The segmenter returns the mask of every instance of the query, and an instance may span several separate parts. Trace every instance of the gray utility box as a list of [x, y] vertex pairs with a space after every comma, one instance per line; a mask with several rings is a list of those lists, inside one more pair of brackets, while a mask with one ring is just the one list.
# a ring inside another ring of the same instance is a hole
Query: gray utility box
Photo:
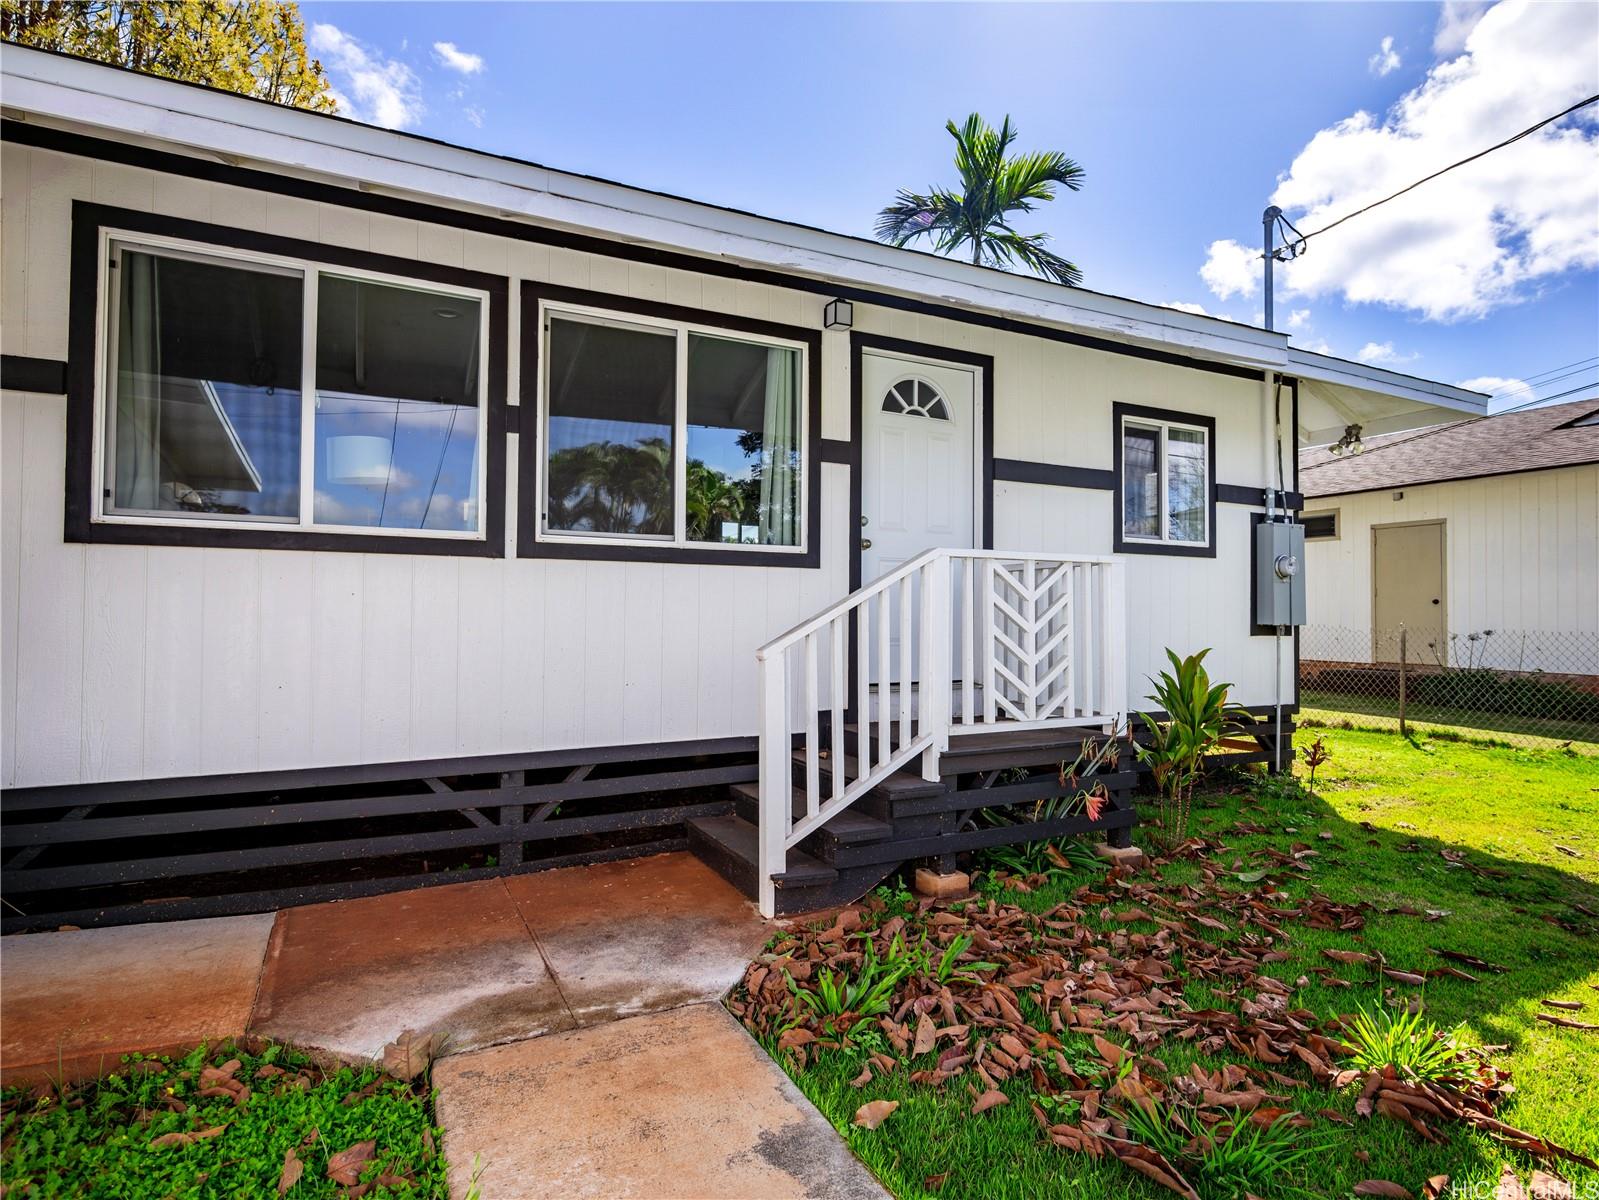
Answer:
[[1255, 552], [1254, 556], [1256, 621], [1258, 625], [1272, 627], [1297, 626], [1305, 624], [1306, 598], [1304, 571], [1304, 525], [1297, 523], [1262, 522], [1255, 526]]

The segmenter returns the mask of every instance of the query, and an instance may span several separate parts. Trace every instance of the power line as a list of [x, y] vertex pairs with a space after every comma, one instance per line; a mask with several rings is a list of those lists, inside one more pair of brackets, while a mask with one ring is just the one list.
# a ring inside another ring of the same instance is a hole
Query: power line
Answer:
[[1587, 368], [1591, 365], [1599, 365], [1599, 356], [1591, 356], [1584, 359], [1541, 370], [1532, 374], [1515, 376], [1521, 383], [1525, 384], [1541, 380], [1546, 376], [1553, 375], [1559, 372], [1564, 372], [1574, 368]]
[[1553, 375], [1536, 381], [1523, 380], [1521, 386], [1508, 388], [1491, 394], [1496, 398], [1503, 398], [1549, 386], [1579, 375], [1584, 375], [1599, 369], [1599, 365], [1590, 365]]
[[1307, 234], [1302, 234], [1284, 247], [1291, 257], [1301, 252], [1309, 240], [1398, 197], [1450, 171], [1479, 159], [1490, 153], [1508, 146], [1573, 113], [1599, 101], [1599, 94], [1595, 94], [1531, 126], [1496, 144], [1449, 165], [1391, 194], [1351, 212], [1324, 226]]

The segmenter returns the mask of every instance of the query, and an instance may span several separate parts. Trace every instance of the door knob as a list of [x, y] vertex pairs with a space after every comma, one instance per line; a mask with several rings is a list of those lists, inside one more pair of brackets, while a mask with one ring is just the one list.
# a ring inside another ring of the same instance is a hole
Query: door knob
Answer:
[[863, 550], [867, 550], [871, 548], [873, 542], [868, 538], [862, 538], [860, 541], [860, 548]]
[[1440, 604], [1440, 599], [1435, 598], [1430, 602], [1435, 606]]

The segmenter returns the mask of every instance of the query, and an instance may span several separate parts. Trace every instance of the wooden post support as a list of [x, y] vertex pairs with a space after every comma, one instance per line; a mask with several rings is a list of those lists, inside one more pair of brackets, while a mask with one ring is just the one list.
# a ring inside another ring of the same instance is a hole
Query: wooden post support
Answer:
[[[523, 843], [519, 841], [499, 843], [499, 866], [502, 870], [521, 866], [523, 861]], [[523, 822], [525, 810], [523, 804], [499, 805], [497, 822], [501, 825], [519, 825]], [[500, 784], [502, 788], [519, 788], [525, 784], [526, 771], [511, 771], [500, 773]]]
[[1398, 719], [1400, 736], [1408, 736], [1406, 716], [1407, 696], [1407, 631], [1402, 626], [1399, 633], [1399, 696]]

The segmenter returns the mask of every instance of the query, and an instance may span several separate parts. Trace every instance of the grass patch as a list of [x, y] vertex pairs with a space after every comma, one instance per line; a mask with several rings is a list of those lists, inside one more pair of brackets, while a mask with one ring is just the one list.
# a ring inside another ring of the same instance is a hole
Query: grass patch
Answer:
[[[52, 1086], [5, 1091], [0, 1122], [5, 1197], [11, 1200], [94, 1196], [116, 1200], [165, 1200], [169, 1197], [275, 1197], [291, 1150], [302, 1165], [302, 1174], [287, 1192], [288, 1200], [312, 1200], [349, 1195], [327, 1172], [332, 1158], [367, 1141], [375, 1143], [370, 1160], [354, 1168], [367, 1196], [435, 1200], [447, 1196], [445, 1166], [431, 1113], [432, 1093], [424, 1074], [415, 1086], [392, 1079], [373, 1068], [322, 1069], [306, 1056], [283, 1046], [245, 1047], [229, 1043], [212, 1050], [203, 1045], [182, 1059], [128, 1056], [113, 1074], [59, 1092]], [[249, 1089], [242, 1105], [202, 1072], [216, 1067]], [[192, 1141], [167, 1135], [204, 1133], [221, 1131]]]
[[[1556, 750], [1516, 750], [1445, 740], [1330, 730], [1323, 732], [1333, 759], [1318, 771], [1318, 796], [1266, 778], [1211, 790], [1195, 801], [1194, 831], [1220, 839], [1226, 848], [1202, 863], [1180, 862], [1161, 869], [1162, 882], [1196, 881], [1207, 868], [1236, 888], [1270, 861], [1259, 852], [1312, 848], [1308, 871], [1273, 869], [1283, 891], [1298, 899], [1317, 891], [1338, 902], [1368, 905], [1360, 932], [1285, 925], [1285, 959], [1264, 971], [1290, 989], [1289, 1004], [1324, 1017], [1390, 1008], [1388, 1001], [1422, 999], [1426, 1014], [1417, 1037], [1389, 1031], [1398, 1052], [1409, 1053], [1433, 1025], [1467, 1044], [1505, 1045], [1494, 1061], [1510, 1070], [1516, 1089], [1498, 1112], [1502, 1119], [1590, 1158], [1599, 1158], [1599, 1034], [1560, 1029], [1535, 1020], [1546, 999], [1579, 1003], [1567, 1017], [1599, 1023], [1599, 762]], [[878, 1177], [899, 1197], [1070, 1197], [1076, 1200], [1170, 1196], [1116, 1161], [1059, 1149], [1044, 1138], [1029, 1108], [1034, 1089], [1024, 1077], [1000, 1084], [1011, 1102], [973, 1117], [972, 1098], [957, 1079], [940, 1087], [910, 1083], [911, 1063], [854, 1088], [866, 1052], [850, 1045], [814, 1051], [803, 1070], [781, 1052], [778, 1059]], [[1275, 1158], [1312, 1144], [1317, 1153], [1292, 1159], [1282, 1183], [1320, 1195], [1347, 1195], [1361, 1179], [1389, 1179], [1419, 1195], [1426, 1179], [1443, 1173], [1468, 1194], [1492, 1195], [1505, 1163], [1528, 1175], [1535, 1160], [1454, 1122], [1433, 1125], [1443, 1140], [1432, 1145], [1392, 1119], [1355, 1117], [1358, 1092], [1311, 1083], [1294, 1094], [1293, 1106], [1316, 1120], [1296, 1138], [1213, 1147], [1211, 1176], [1189, 1176], [1210, 1200]], [[1420, 987], [1394, 983], [1371, 965], [1343, 965], [1323, 956], [1324, 949], [1379, 955], [1393, 967], [1420, 971], [1449, 964], [1441, 950], [1482, 959], [1503, 971], [1465, 966], [1479, 981], [1436, 977]], [[1003, 901], [1041, 914], [1104, 877], [1080, 871], [1055, 875], [1030, 892], [1005, 891]], [[1227, 1051], [1200, 1054], [1192, 1043], [1168, 1039], [1149, 1049], [1173, 1079], [1196, 1063], [1209, 1072], [1248, 1061]], [[899, 1100], [900, 1108], [875, 1131], [849, 1124], [859, 1105], [876, 1099]], [[1230, 1008], [1237, 1000], [1196, 981], [1181, 988], [1190, 1007]], [[1579, 1189], [1599, 1187], [1599, 1171], [1549, 1163]], [[1083, 923], [1153, 933], [1154, 924], [1100, 921], [1097, 905]], [[1352, 1122], [1346, 1126], [1318, 1115], [1324, 1108]]]

